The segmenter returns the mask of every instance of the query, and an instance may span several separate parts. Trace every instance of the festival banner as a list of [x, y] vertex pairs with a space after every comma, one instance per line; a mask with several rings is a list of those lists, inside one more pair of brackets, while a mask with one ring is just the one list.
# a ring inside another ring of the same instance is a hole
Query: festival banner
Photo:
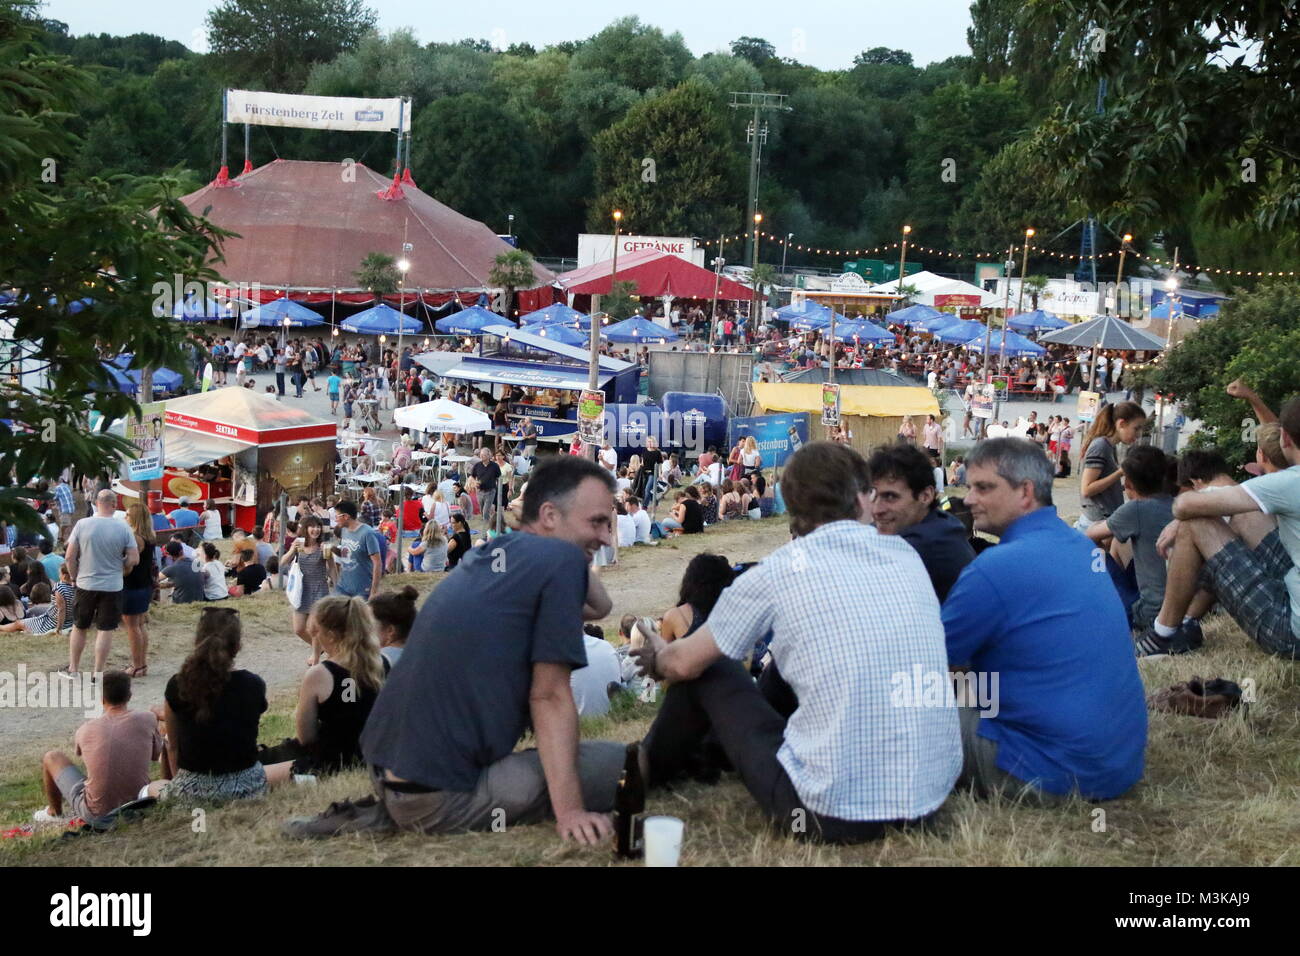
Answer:
[[302, 95], [228, 89], [226, 95], [226, 122], [339, 131], [391, 131], [397, 129], [400, 117], [403, 133], [411, 130], [411, 105], [399, 98], [377, 99]]
[[604, 409], [605, 395], [601, 390], [585, 390], [581, 391], [578, 409], [578, 422], [580, 439], [584, 444], [600, 446], [604, 439]]
[[822, 390], [822, 416], [821, 420], [823, 425], [835, 427], [840, 425], [840, 387], [838, 383], [823, 383]]
[[810, 414], [805, 413], [788, 413], [742, 418], [732, 418], [729, 423], [727, 445], [732, 446], [746, 437], [754, 437], [765, 468], [784, 466], [789, 458], [809, 440]]
[[121, 477], [127, 480], [142, 481], [153, 481], [163, 478], [164, 443], [163, 434], [164, 402], [141, 404], [141, 418], [127, 418], [124, 435], [136, 448], [135, 458], [125, 460]]

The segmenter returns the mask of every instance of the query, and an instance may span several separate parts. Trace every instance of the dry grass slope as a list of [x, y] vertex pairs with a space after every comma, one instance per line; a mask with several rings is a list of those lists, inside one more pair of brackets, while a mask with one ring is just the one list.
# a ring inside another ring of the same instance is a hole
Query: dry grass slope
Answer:
[[[715, 787], [692, 785], [650, 795], [649, 811], [680, 816], [688, 823], [682, 865], [745, 866], [950, 865], [976, 866], [1293, 865], [1300, 863], [1300, 820], [1293, 811], [1300, 782], [1300, 696], [1290, 663], [1263, 655], [1228, 619], [1207, 620], [1207, 650], [1193, 656], [1142, 662], [1148, 691], [1197, 675], [1253, 682], [1256, 703], [1220, 722], [1152, 713], [1145, 780], [1124, 799], [1097, 806], [1079, 801], [1054, 810], [1001, 802], [980, 802], [964, 794], [952, 795], [932, 832], [897, 833], [875, 845], [852, 848], [815, 847], [770, 834], [741, 785], [732, 777]], [[166, 807], [104, 836], [60, 840], [53, 834], [0, 842], [0, 863], [7, 865], [75, 866], [136, 865], [212, 866], [465, 865], [616, 865], [609, 850], [560, 845], [550, 825], [447, 837], [353, 837], [304, 844], [280, 838], [277, 827], [290, 816], [316, 812], [333, 800], [367, 792], [365, 775], [356, 771], [307, 787], [288, 788], [259, 801], [207, 810], [201, 822], [187, 810]], [[659, 613], [671, 605], [682, 569], [692, 554], [709, 549], [742, 561], [763, 555], [784, 540], [784, 525], [777, 520], [712, 529], [701, 538], [633, 552], [606, 578], [618, 613]], [[35, 768], [48, 739], [25, 738], [8, 746], [0, 760], [0, 821], [19, 822], [41, 801]], [[302, 648], [288, 633], [280, 597], [243, 603], [250, 647], [279, 648], [301, 672]], [[610, 719], [585, 724], [585, 736], [631, 741], [644, 734], [653, 709], [639, 704]], [[163, 610], [155, 627], [158, 645], [181, 654], [191, 633], [195, 609]], [[289, 732], [295, 677], [281, 682], [263, 726], [263, 739], [275, 740]], [[11, 669], [17, 661], [57, 663], [60, 656], [36, 638], [3, 644], [0, 667]], [[1072, 501], [1077, 485], [1060, 483], [1057, 500]], [[162, 691], [164, 668], [146, 682]], [[603, 623], [611, 633], [617, 618]], [[433, 586], [426, 575], [420, 589]]]

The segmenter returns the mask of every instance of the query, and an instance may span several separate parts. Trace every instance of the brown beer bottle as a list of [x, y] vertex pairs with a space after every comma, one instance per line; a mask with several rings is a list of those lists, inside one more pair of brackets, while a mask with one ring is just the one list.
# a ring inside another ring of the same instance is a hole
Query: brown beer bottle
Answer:
[[624, 859], [640, 859], [643, 854], [643, 815], [645, 808], [645, 787], [639, 764], [639, 743], [634, 743], [627, 746], [624, 767], [619, 780], [615, 801], [615, 856]]

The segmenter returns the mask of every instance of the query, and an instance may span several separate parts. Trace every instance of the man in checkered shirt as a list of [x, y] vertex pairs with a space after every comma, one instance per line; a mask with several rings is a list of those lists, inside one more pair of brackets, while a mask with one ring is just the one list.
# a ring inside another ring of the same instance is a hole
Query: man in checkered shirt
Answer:
[[78, 516], [75, 512], [75, 506], [74, 495], [65, 475], [61, 477], [53, 490], [54, 497], [57, 508], [57, 521], [60, 533], [60, 543], [65, 543]]
[[[797, 836], [837, 843], [858, 843], [884, 836], [889, 827], [922, 821], [938, 811], [963, 766], [959, 726], [950, 682], [939, 605], [920, 557], [901, 537], [881, 535], [864, 521], [870, 510], [867, 462], [851, 447], [814, 441], [792, 456], [784, 473], [783, 492], [796, 537], [725, 589], [705, 626], [669, 645], [653, 634], [635, 654], [649, 674], [672, 681], [659, 713], [642, 745], [642, 768], [648, 787], [667, 783], [691, 770], [710, 729], [753, 797], [776, 828]], [[740, 662], [768, 634], [773, 660], [756, 686]], [[933, 677], [935, 700], [899, 696], [898, 687], [918, 670]]]

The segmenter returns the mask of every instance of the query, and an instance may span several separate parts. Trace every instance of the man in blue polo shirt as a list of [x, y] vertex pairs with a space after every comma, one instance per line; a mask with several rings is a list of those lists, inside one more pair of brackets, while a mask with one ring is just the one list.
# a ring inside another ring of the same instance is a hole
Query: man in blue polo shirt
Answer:
[[1023, 438], [998, 438], [978, 443], [968, 460], [969, 504], [977, 530], [1000, 536], [1000, 544], [986, 550], [965, 568], [942, 608], [949, 663], [987, 677], [984, 685], [997, 687], [996, 701], [981, 709], [960, 707], [965, 767], [957, 786], [972, 786], [982, 795], [997, 790], [1051, 799], [1077, 793], [1089, 800], [1112, 799], [1126, 792], [1142, 778], [1147, 730], [1146, 704], [1124, 608], [1091, 541], [1061, 521], [1051, 500], [1053, 469], [1039, 448]]

